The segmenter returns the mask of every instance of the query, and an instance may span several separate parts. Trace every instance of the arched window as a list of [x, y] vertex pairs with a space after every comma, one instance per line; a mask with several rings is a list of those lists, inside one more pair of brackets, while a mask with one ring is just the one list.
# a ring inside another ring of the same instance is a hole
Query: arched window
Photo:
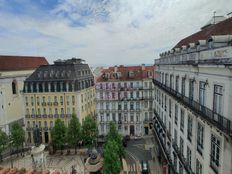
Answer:
[[13, 80], [12, 85], [12, 92], [13, 94], [17, 94], [17, 92], [16, 85], [17, 85], [15, 80], [14, 82]]

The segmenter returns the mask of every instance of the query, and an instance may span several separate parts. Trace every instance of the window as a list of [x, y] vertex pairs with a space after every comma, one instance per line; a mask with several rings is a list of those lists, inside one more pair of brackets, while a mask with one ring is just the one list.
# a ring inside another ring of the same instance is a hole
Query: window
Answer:
[[38, 107], [40, 104], [40, 98], [38, 97], [36, 97]]
[[27, 107], [26, 112], [26, 114], [29, 115], [29, 109]]
[[13, 81], [12, 84], [12, 94], [17, 94], [17, 86], [16, 81]]
[[75, 96], [72, 96], [72, 105], [75, 105]]
[[187, 145], [187, 164], [191, 169], [191, 151], [189, 147]]
[[139, 98], [139, 91], [137, 91], [136, 94], [136, 98]]
[[192, 100], [194, 99], [194, 81], [195, 80], [191, 79], [189, 81], [189, 99]]
[[133, 122], [134, 120], [134, 113], [130, 113], [130, 121]]
[[[165, 94], [164, 101], [164, 109], [166, 112], [167, 108], [167, 96]], [[151, 108], [153, 107], [151, 106], [150, 106]]]
[[202, 165], [198, 159], [196, 159], [196, 174], [202, 174]]
[[43, 114], [46, 115], [46, 108], [43, 108]]
[[49, 108], [49, 113], [51, 116], [52, 112], [52, 108]]
[[129, 109], [127, 107], [127, 102], [124, 102], [124, 110], [125, 110]]
[[180, 145], [179, 149], [182, 156], [183, 154], [184, 148], [183, 144], [184, 146], [184, 142], [181, 136], [180, 139], [180, 143], [179, 147]]
[[140, 109], [140, 103], [138, 102], [136, 102], [136, 109]]
[[116, 118], [115, 113], [112, 113], [112, 121], [116, 121]]
[[58, 110], [59, 109], [55, 108], [55, 114], [58, 114]]
[[178, 130], [174, 129], [174, 142], [177, 143], [177, 131]]
[[165, 85], [167, 85], [168, 78], [168, 74], [165, 74]]
[[66, 96], [66, 102], [69, 107], [70, 101], [69, 100], [69, 96]]
[[202, 155], [203, 146], [203, 142], [204, 136], [203, 138], [204, 131], [204, 127], [199, 123], [198, 122], [197, 131], [197, 148], [198, 152]]
[[28, 106], [28, 97], [25, 97], [26, 106]]
[[38, 110], [38, 115], [41, 115], [41, 111], [39, 107]]
[[34, 106], [34, 99], [35, 98], [31, 97], [31, 106]]
[[178, 106], [179, 105], [175, 104], [175, 122], [176, 126], [178, 122]]
[[130, 102], [130, 110], [134, 110], [134, 102]]
[[130, 92], [130, 98], [133, 98], [133, 92]]
[[54, 102], [58, 103], [56, 102], [59, 102], [57, 100], [57, 96], [54, 96]]
[[174, 165], [174, 170], [177, 171], [177, 157], [174, 153], [173, 155], [174, 159], [174, 163], [173, 161]]
[[184, 95], [185, 95], [185, 78], [182, 78], [181, 89], [181, 94]]
[[122, 121], [122, 118], [121, 113], [118, 113], [118, 120], [121, 121]]
[[222, 107], [223, 97], [223, 87], [218, 85], [215, 85], [214, 88], [214, 100], [213, 105], [214, 103], [213, 109], [215, 113], [220, 114], [222, 115], [222, 111], [223, 105]]
[[181, 109], [181, 113], [180, 117], [181, 115], [180, 120], [180, 129], [183, 133], [184, 131], [184, 114], [185, 114], [183, 109]]
[[50, 121], [50, 127], [53, 128], [53, 121]]
[[133, 88], [133, 82], [130, 83], [130, 88]]
[[169, 115], [171, 119], [172, 110], [172, 106], [171, 99], [169, 99]]
[[199, 87], [199, 101], [200, 105], [205, 106], [205, 100], [206, 88], [205, 87], [206, 83], [201, 81], [200, 80]]
[[211, 152], [210, 165], [215, 172], [215, 173], [219, 173], [218, 172], [220, 157], [220, 143], [221, 145], [220, 141], [215, 135], [211, 135]]
[[62, 107], [63, 105], [63, 96], [60, 96], [60, 103]]
[[174, 86], [173, 83], [173, 75], [170, 75], [170, 88], [174, 89], [173, 88]]
[[138, 113], [136, 113], [136, 122], [139, 122], [140, 120], [140, 114]]
[[190, 115], [188, 117], [187, 130], [187, 137], [190, 142], [192, 141], [192, 119]]
[[127, 113], [124, 113], [124, 122], [127, 122]]
[[179, 91], [179, 76], [176, 76], [176, 89], [174, 90]]
[[61, 114], [64, 114], [64, 108], [61, 108]]
[[118, 105], [118, 110], [121, 110], [122, 108], [121, 102], [119, 102]]
[[109, 102], [106, 102], [106, 110], [109, 110]]

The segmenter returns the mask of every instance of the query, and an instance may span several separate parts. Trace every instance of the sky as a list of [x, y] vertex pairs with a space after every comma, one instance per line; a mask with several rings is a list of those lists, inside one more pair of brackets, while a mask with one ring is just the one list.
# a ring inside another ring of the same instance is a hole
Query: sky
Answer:
[[91, 66], [110, 65], [119, 65], [150, 64], [154, 64], [154, 59], [159, 57], [159, 53], [169, 50], [179, 41], [185, 37], [195, 32], [199, 31], [201, 27], [207, 23], [213, 15], [214, 10], [217, 15], [225, 15], [232, 11], [232, 0], [0, 0], [0, 54], [5, 55], [45, 56], [51, 64], [54, 60], [61, 59], [68, 59], [73, 57], [82, 58]]

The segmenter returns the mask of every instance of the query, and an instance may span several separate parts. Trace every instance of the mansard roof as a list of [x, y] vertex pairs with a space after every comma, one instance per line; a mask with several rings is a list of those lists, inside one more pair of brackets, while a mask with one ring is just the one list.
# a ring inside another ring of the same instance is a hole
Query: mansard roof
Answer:
[[78, 79], [94, 78], [93, 77], [93, 76], [88, 64], [83, 64], [82, 61], [77, 61], [76, 59], [72, 61], [72, 59], [67, 59], [69, 60], [59, 60], [54, 62], [54, 64], [50, 65], [43, 65], [36, 69], [36, 71], [30, 76], [26, 79], [26, 82], [31, 81], [72, 81]]

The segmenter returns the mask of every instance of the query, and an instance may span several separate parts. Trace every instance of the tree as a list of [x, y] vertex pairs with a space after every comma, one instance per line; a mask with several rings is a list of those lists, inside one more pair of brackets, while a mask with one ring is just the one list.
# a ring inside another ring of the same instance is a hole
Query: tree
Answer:
[[82, 124], [82, 139], [84, 143], [85, 144], [89, 146], [93, 144], [93, 143], [96, 139], [97, 133], [97, 127], [96, 123], [92, 117], [91, 116], [87, 116], [84, 120]]
[[13, 147], [17, 147], [16, 148], [18, 152], [18, 150], [21, 145], [23, 151], [23, 144], [25, 140], [25, 132], [22, 127], [23, 126], [18, 125], [20, 124], [16, 122], [14, 123], [13, 124], [11, 128], [11, 139]]
[[81, 126], [79, 121], [75, 113], [74, 114], [73, 112], [72, 117], [68, 126], [67, 133], [67, 140], [69, 145], [73, 147], [74, 145], [75, 149], [75, 154], [76, 152], [76, 147], [81, 138], [80, 139], [81, 133]]
[[108, 133], [106, 137], [106, 142], [111, 141], [109, 140], [113, 140], [117, 143], [118, 149], [118, 154], [121, 160], [123, 160], [121, 159], [125, 156], [125, 152], [124, 147], [122, 143], [122, 136], [119, 134], [117, 129], [116, 128], [115, 124], [112, 122], [110, 122], [109, 128], [110, 128]]
[[64, 145], [66, 138], [66, 128], [63, 121], [61, 119], [57, 119], [55, 122], [55, 124], [53, 128], [51, 133], [52, 137], [52, 141], [53, 145], [60, 147], [61, 152], [62, 154], [62, 146]]
[[0, 162], [2, 159], [2, 152], [6, 149], [8, 142], [8, 137], [6, 133], [0, 129]]
[[108, 140], [105, 145], [104, 148], [104, 157], [103, 166], [103, 170], [105, 174], [119, 174], [121, 170], [122, 166], [120, 160], [120, 158], [118, 154], [118, 146], [116, 141], [112, 140]]

